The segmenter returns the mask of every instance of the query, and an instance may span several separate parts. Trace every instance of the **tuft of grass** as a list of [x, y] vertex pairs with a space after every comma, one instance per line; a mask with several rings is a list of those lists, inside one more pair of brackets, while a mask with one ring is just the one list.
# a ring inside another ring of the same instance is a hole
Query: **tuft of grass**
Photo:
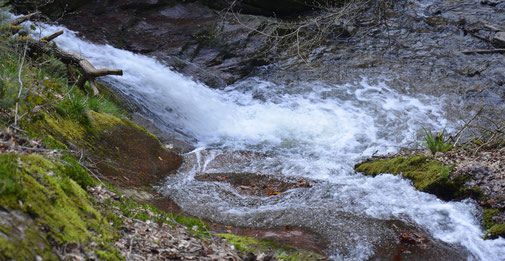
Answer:
[[448, 142], [445, 136], [446, 132], [445, 127], [442, 132], [438, 133], [435, 135], [430, 131], [432, 130], [428, 130], [423, 127], [423, 129], [425, 133], [425, 141], [428, 148], [431, 152], [433, 155], [437, 152], [446, 152], [451, 150], [452, 149], [452, 145]]

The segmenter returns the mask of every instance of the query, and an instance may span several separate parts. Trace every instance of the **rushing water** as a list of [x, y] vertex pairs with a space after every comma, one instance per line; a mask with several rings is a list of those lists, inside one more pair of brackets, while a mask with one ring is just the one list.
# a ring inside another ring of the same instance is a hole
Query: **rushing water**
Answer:
[[[160, 127], [184, 133], [194, 141], [198, 149], [185, 155], [187, 159], [194, 159], [195, 164], [184, 167], [178, 174], [170, 178], [161, 190], [189, 213], [218, 222], [239, 226], [272, 227], [286, 224], [310, 228], [329, 240], [332, 258], [339, 260], [361, 260], [372, 256], [382, 237], [391, 231], [387, 221], [398, 220], [419, 227], [441, 241], [465, 248], [470, 254], [470, 260], [505, 260], [505, 239], [482, 240], [483, 232], [479, 225], [477, 208], [471, 201], [455, 202], [443, 202], [432, 195], [416, 191], [408, 181], [391, 175], [383, 175], [372, 178], [353, 173], [353, 165], [361, 159], [374, 153], [393, 152], [418, 140], [421, 126], [436, 129], [452, 126], [445, 118], [442, 106], [445, 102], [442, 97], [406, 96], [388, 87], [387, 80], [373, 84], [364, 77], [360, 82], [338, 85], [325, 82], [296, 82], [283, 85], [253, 78], [245, 80], [223, 90], [213, 90], [173, 71], [154, 59], [105, 45], [96, 45], [79, 39], [74, 32], [67, 31], [55, 40], [61, 48], [79, 53], [86, 57], [98, 68], [108, 67], [124, 69], [124, 76], [104, 78], [116, 88], [141, 104], [145, 113], [155, 120]], [[291, 190], [274, 197], [265, 198], [244, 196], [237, 193], [227, 184], [195, 181], [193, 177], [200, 172], [247, 172], [308, 178], [315, 181], [311, 188]], [[224, 164], [212, 164], [212, 160], [222, 153], [235, 150], [245, 150], [260, 153], [265, 156]], [[43, 25], [45, 35], [61, 27]]]

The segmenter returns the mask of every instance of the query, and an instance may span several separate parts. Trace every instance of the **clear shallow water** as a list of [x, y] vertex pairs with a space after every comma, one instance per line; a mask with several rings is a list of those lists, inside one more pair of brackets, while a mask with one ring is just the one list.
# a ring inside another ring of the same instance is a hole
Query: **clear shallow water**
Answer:
[[[154, 59], [106, 46], [92, 44], [81, 40], [67, 30], [65, 34], [55, 39], [59, 46], [87, 57], [97, 68], [108, 67], [124, 69], [124, 77], [107, 77], [107, 81], [142, 105], [145, 113], [154, 118], [161, 127], [182, 132], [194, 139], [200, 148], [186, 155], [187, 160], [194, 158], [195, 163], [185, 167], [176, 175], [169, 179], [162, 190], [186, 211], [193, 215], [236, 226], [270, 227], [287, 224], [308, 227], [329, 239], [332, 257], [337, 260], [361, 260], [372, 256], [381, 239], [392, 232], [388, 220], [399, 220], [418, 226], [442, 241], [464, 247], [472, 254], [468, 259], [485, 260], [505, 260], [505, 239], [483, 241], [477, 217], [478, 211], [472, 202], [444, 202], [431, 195], [415, 191], [408, 181], [389, 175], [372, 178], [353, 173], [353, 165], [361, 159], [374, 153], [392, 152], [417, 140], [422, 126], [435, 129], [451, 128], [441, 108], [445, 102], [443, 97], [408, 97], [389, 88], [386, 81], [374, 85], [365, 80], [344, 85], [334, 85], [323, 82], [300, 82], [278, 85], [259, 79], [248, 79], [222, 90], [214, 90], [172, 71]], [[317, 181], [312, 188], [292, 190], [275, 197], [264, 198], [240, 196], [229, 185], [195, 181], [193, 176], [201, 172], [248, 172], [287, 176], [306, 177]], [[212, 162], [222, 151], [245, 150], [262, 153], [266, 156], [239, 162], [212, 166]], [[45, 26], [44, 33], [49, 34], [61, 27]]]

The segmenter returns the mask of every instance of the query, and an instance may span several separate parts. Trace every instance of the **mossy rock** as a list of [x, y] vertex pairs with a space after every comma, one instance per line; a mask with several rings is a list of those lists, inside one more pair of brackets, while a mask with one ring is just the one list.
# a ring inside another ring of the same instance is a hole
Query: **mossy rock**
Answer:
[[278, 259], [285, 260], [303, 260], [307, 261], [314, 260], [326, 260], [324, 256], [310, 251], [283, 245], [271, 240], [267, 239], [261, 239], [261, 240], [250, 237], [236, 235], [230, 234], [217, 234], [224, 238], [239, 251], [240, 251], [244, 254], [251, 253], [257, 254], [261, 253], [265, 253], [273, 256]]
[[493, 226], [489, 229], [488, 229], [484, 238], [487, 239], [495, 239], [499, 237], [505, 238], [505, 224], [498, 224]]
[[416, 155], [418, 156], [400, 157], [389, 159], [368, 160], [355, 166], [355, 171], [363, 173], [365, 175], [374, 176], [385, 173], [400, 175], [411, 180], [416, 188], [421, 191], [434, 194], [444, 200], [457, 200], [469, 197], [478, 198], [482, 195], [477, 189], [469, 189], [464, 187], [464, 183], [471, 177], [459, 175], [449, 178], [452, 171], [452, 167], [445, 166], [440, 162], [423, 155]]
[[505, 224], [499, 223], [494, 222], [492, 218], [502, 213], [499, 209], [484, 209], [483, 214], [483, 226], [487, 229], [486, 233], [484, 237], [486, 239], [494, 239], [500, 237], [501, 237], [505, 238]]
[[98, 250], [107, 252], [117, 260], [121, 259], [119, 252], [111, 250], [111, 243], [116, 236], [108, 222], [94, 206], [92, 200], [84, 189], [69, 176], [73, 170], [67, 169], [67, 164], [59, 159], [51, 159], [38, 155], [26, 155], [0, 154], [0, 180], [3, 185], [0, 189], [0, 260], [35, 260], [37, 256], [41, 257], [45, 260], [58, 260], [57, 256], [51, 251], [52, 247], [59, 247], [71, 242], [87, 243], [91, 240], [97, 240]]
[[176, 171], [182, 163], [182, 157], [164, 148], [156, 137], [143, 128], [125, 119], [121, 119], [114, 116], [89, 110], [86, 114], [86, 123], [81, 122], [58, 115], [49, 115], [45, 114], [39, 122], [33, 125], [37, 132], [41, 132], [45, 135], [51, 135], [47, 140], [51, 146], [68, 147], [77, 146], [84, 149], [91, 160], [95, 162], [101, 174], [107, 177], [111, 183], [125, 187], [149, 187]]

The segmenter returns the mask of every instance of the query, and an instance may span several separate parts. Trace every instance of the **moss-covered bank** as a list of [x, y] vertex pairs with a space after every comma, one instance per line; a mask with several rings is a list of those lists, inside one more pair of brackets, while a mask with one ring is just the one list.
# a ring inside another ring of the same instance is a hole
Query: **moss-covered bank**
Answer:
[[[2, 185], [0, 189], [0, 202], [2, 215], [0, 245], [0, 259], [29, 260], [35, 260], [38, 255], [45, 260], [54, 260], [59, 258], [52, 252], [52, 247], [73, 243], [80, 243], [85, 244], [91, 241], [95, 242], [97, 247], [85, 249], [90, 252], [106, 253], [110, 260], [118, 260], [122, 259], [118, 251], [114, 249], [113, 244], [116, 235], [108, 221], [94, 206], [93, 202], [82, 186], [89, 185], [95, 182], [91, 178], [83, 176], [86, 172], [74, 164], [57, 158], [50, 158], [39, 155], [26, 155], [0, 154], [0, 178]], [[78, 184], [73, 178], [82, 181]]]
[[401, 175], [406, 178], [412, 180], [413, 184], [418, 190], [434, 194], [445, 200], [456, 200], [471, 197], [480, 197], [478, 189], [469, 190], [462, 185], [470, 178], [466, 176], [449, 177], [453, 169], [449, 166], [445, 166], [440, 162], [423, 155], [417, 155], [406, 157], [397, 157], [390, 159], [386, 159], [368, 160], [355, 166], [355, 171], [360, 172], [366, 175], [375, 176], [379, 174], [386, 173]]
[[[465, 186], [466, 182], [471, 179], [471, 175], [453, 175], [453, 166], [444, 166], [440, 161], [424, 155], [416, 155], [407, 157], [397, 156], [399, 157], [380, 159], [370, 159], [355, 166], [355, 171], [366, 175], [375, 176], [384, 173], [388, 173], [396, 175], [400, 175], [411, 180], [415, 188], [421, 191], [433, 194], [444, 200], [460, 200], [466, 198], [473, 198], [481, 202], [485, 202], [485, 197], [479, 187], [471, 187]], [[493, 239], [499, 236], [505, 237], [505, 224], [493, 222], [493, 217], [503, 212], [503, 210], [489, 208], [484, 210], [483, 215], [483, 227], [487, 230], [485, 238]]]

